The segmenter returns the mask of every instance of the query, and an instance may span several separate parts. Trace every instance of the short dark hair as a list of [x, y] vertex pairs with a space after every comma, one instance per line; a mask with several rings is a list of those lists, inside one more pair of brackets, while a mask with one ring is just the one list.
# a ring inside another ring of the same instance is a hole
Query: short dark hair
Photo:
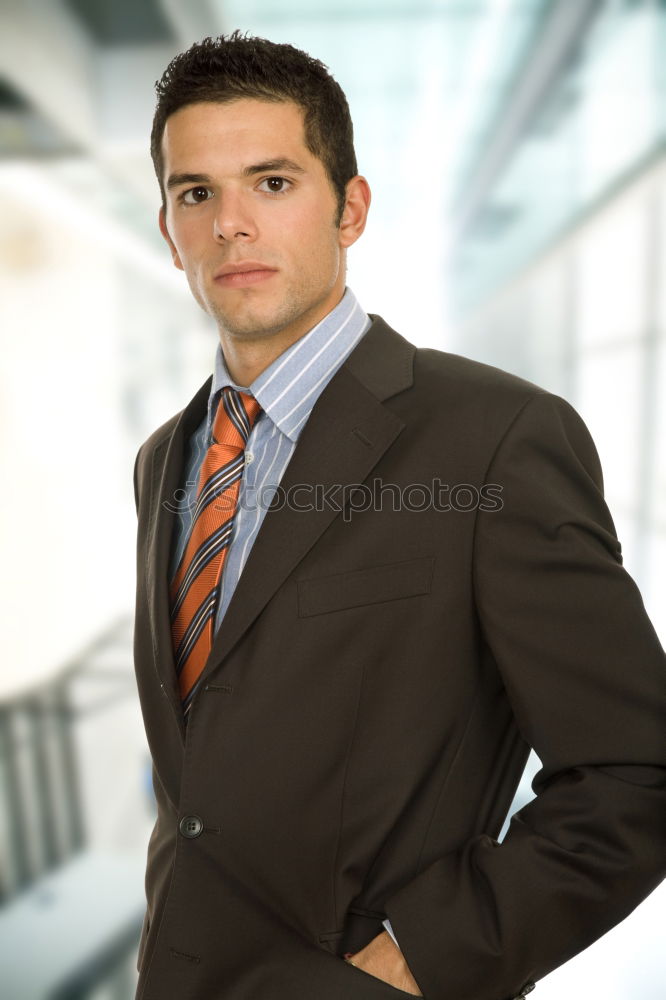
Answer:
[[235, 31], [228, 36], [207, 37], [173, 59], [155, 85], [158, 99], [151, 132], [151, 154], [164, 204], [162, 140], [167, 118], [180, 108], [199, 102], [227, 102], [244, 98], [251, 98], [274, 102], [292, 101], [303, 110], [305, 143], [309, 151], [322, 162], [336, 194], [338, 211], [336, 225], [340, 222], [345, 202], [346, 183], [358, 172], [353, 140], [353, 128], [347, 100], [341, 88], [321, 61], [290, 45], [274, 42]]

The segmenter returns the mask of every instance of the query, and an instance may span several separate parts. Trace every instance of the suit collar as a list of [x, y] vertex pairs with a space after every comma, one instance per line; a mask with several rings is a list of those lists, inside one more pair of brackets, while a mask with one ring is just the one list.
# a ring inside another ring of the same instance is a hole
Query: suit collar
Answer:
[[381, 403], [413, 385], [413, 364], [416, 347], [395, 331], [377, 314], [369, 314], [372, 324], [365, 335], [343, 365]]

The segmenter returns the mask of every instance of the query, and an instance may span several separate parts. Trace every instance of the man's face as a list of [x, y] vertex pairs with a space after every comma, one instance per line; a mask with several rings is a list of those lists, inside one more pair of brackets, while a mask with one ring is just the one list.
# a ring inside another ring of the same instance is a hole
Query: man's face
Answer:
[[357, 237], [334, 225], [338, 203], [322, 162], [308, 151], [305, 142], [301, 108], [290, 102], [273, 103], [242, 98], [231, 103], [199, 103], [181, 108], [167, 119], [163, 140], [166, 216], [160, 212], [160, 227], [170, 246], [176, 266], [184, 270], [195, 299], [217, 322], [220, 330], [236, 338], [251, 339], [280, 334], [291, 342], [309, 330], [339, 302], [345, 288], [344, 249]]

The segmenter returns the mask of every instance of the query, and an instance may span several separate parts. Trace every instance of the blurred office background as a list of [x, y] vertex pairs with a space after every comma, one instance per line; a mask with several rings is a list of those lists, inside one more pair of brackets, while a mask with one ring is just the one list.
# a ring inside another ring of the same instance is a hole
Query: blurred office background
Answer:
[[[347, 92], [354, 119], [360, 168], [370, 181], [374, 195], [368, 231], [350, 254], [349, 281], [367, 311], [378, 312], [413, 342], [471, 356], [522, 375], [570, 399], [590, 426], [604, 465], [607, 495], [626, 557], [663, 642], [666, 632], [666, 3], [658, 0], [113, 0], [0, 0], [0, 459], [5, 474], [0, 525], [3, 605], [0, 714], [0, 995], [7, 1000], [127, 999], [133, 995], [135, 950], [143, 909], [143, 863], [153, 817], [149, 765], [132, 672], [131, 637], [134, 582], [133, 460], [138, 446], [157, 425], [184, 405], [211, 370], [217, 334], [174, 268], [157, 229], [158, 192], [148, 152], [155, 80], [175, 53], [203, 36], [237, 28], [296, 45], [322, 58]], [[664, 997], [666, 896], [663, 885], [618, 928], [536, 987], [540, 1000], [656, 1000]], [[514, 807], [526, 801], [537, 761], [532, 757]]]

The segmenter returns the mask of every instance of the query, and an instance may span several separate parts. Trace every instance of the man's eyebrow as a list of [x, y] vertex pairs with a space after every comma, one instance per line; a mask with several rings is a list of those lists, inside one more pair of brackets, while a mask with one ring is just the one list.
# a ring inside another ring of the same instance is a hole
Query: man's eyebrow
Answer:
[[189, 173], [175, 173], [170, 175], [165, 186], [169, 190], [183, 184], [211, 184], [211, 179], [207, 174]]
[[252, 176], [260, 173], [275, 172], [284, 170], [295, 173], [306, 173], [305, 169], [293, 160], [285, 157], [278, 157], [256, 164], [243, 168], [242, 175], [246, 177]]

